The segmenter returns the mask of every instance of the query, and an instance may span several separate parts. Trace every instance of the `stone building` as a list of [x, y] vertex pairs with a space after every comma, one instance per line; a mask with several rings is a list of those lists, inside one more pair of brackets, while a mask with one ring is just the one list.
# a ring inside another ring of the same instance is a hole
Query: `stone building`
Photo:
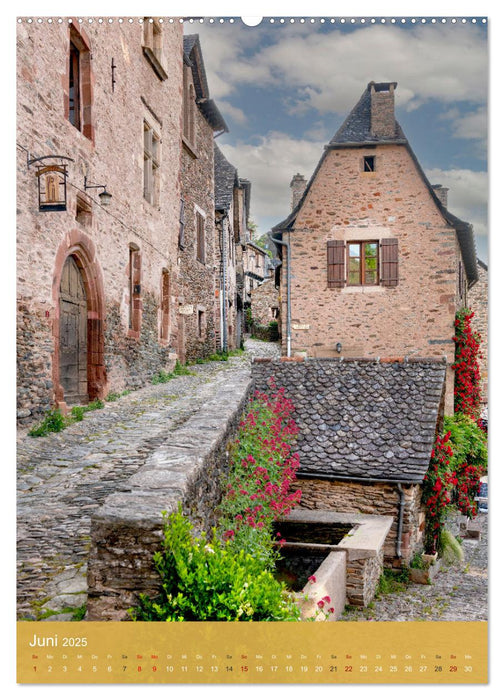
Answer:
[[451, 214], [442, 202], [443, 187], [436, 192], [428, 181], [395, 116], [394, 99], [396, 84], [370, 82], [352, 111], [327, 146], [308, 184], [304, 187], [301, 176], [296, 176], [296, 195], [293, 210], [285, 220], [273, 228], [273, 234], [290, 245], [291, 265], [288, 271], [284, 246], [278, 245], [279, 256], [283, 256], [281, 296], [284, 352], [287, 345], [287, 279], [290, 274], [291, 290], [291, 340], [293, 353], [317, 357], [447, 357], [448, 367], [446, 411], [453, 411], [453, 373], [450, 366], [454, 357], [453, 328], [455, 311], [466, 303], [467, 291], [478, 278], [472, 226]]
[[251, 313], [254, 321], [264, 326], [266, 326], [274, 321], [279, 322], [279, 310], [280, 304], [279, 295], [279, 291], [275, 284], [275, 280], [274, 275], [270, 275], [257, 287], [251, 292]]
[[[139, 387], [161, 368], [173, 364], [179, 344], [176, 303], [179, 266], [177, 257], [181, 197], [179, 171], [181, 152], [183, 41], [181, 25], [146, 18], [142, 21], [105, 24], [78, 21], [18, 23], [17, 98], [17, 171], [18, 417], [29, 423], [55, 404], [60, 407], [104, 397], [111, 391]], [[201, 205], [212, 221], [211, 197]], [[108, 192], [113, 196], [106, 207]]]
[[179, 322], [178, 353], [181, 360], [186, 361], [214, 353], [217, 349], [216, 326], [219, 304], [219, 282], [216, 274], [219, 264], [214, 224], [215, 208], [214, 165], [214, 137], [228, 130], [226, 125], [215, 103], [210, 97], [199, 37], [195, 34], [183, 36], [183, 117], [179, 246], [180, 273], [179, 284]]
[[478, 258], [478, 282], [469, 290], [467, 306], [475, 313], [471, 323], [472, 329], [478, 333], [481, 339], [480, 350], [480, 365], [482, 396], [483, 403], [488, 403], [488, 368], [489, 358], [488, 335], [488, 266]]
[[445, 387], [446, 363], [442, 358], [433, 359], [413, 358], [407, 361], [369, 360], [346, 358], [300, 358], [256, 359], [251, 370], [255, 389], [266, 391], [271, 377], [295, 406], [293, 417], [299, 429], [296, 447], [300, 462], [295, 487], [302, 491], [301, 509], [393, 516], [393, 523], [385, 541], [384, 557], [387, 566], [399, 566], [410, 558], [421, 542], [425, 519], [421, 503], [421, 484], [429, 466], [433, 441], [441, 421]]
[[217, 281], [219, 292], [219, 300], [215, 325], [216, 331], [217, 348], [223, 351], [240, 347], [243, 335], [243, 289], [238, 280], [243, 276], [238, 274], [238, 268], [242, 260], [241, 241], [245, 240], [247, 235], [247, 215], [250, 196], [250, 182], [239, 178], [237, 169], [227, 161], [221, 150], [214, 144], [215, 186], [215, 227], [216, 237], [215, 244], [218, 258]]

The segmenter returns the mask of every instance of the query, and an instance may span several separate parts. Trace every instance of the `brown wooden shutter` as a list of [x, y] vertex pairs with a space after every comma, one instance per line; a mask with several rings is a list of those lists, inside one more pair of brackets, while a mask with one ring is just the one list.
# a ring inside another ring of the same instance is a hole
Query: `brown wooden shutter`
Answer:
[[383, 286], [390, 287], [394, 287], [398, 285], [399, 276], [398, 273], [398, 239], [394, 238], [390, 238], [381, 240], [381, 282]]
[[329, 288], [342, 288], [345, 284], [345, 241], [333, 241], [327, 241], [327, 279]]

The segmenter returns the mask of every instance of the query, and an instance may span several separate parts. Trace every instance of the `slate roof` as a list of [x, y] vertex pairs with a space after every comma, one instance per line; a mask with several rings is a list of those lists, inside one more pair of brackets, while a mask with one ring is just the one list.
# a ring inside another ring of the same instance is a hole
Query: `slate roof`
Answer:
[[282, 387], [295, 406], [294, 419], [301, 430], [296, 447], [300, 458], [299, 477], [357, 481], [420, 483], [428, 468], [444, 391], [446, 368], [445, 360], [412, 358], [408, 361], [384, 362], [369, 360], [311, 358], [301, 362], [286, 362], [279, 360], [254, 363], [252, 374], [257, 389], [266, 390], [269, 377], [274, 377], [277, 386]]
[[235, 187], [239, 186], [239, 182], [237, 169], [229, 163], [218, 146], [214, 142], [214, 172], [215, 194], [215, 209], [219, 211], [229, 211], [233, 200], [233, 192]]
[[[390, 139], [373, 136], [370, 131], [371, 121], [371, 102], [370, 83], [357, 103], [329, 143], [329, 145], [356, 143], [364, 143], [377, 144], [375, 143], [405, 142], [406, 138], [400, 126], [397, 121], [395, 122], [396, 130], [394, 137]], [[394, 83], [394, 88], [397, 84], [398, 83]], [[380, 84], [376, 84], [378, 88]]]
[[[371, 118], [371, 97], [370, 88], [373, 83], [371, 81], [353, 109], [325, 148], [324, 152], [304, 192], [297, 205], [289, 215], [281, 222], [272, 228], [273, 234], [278, 234], [291, 229], [324, 160], [328, 151], [332, 149], [381, 144], [401, 144], [405, 146], [414, 162], [418, 171], [437, 207], [442, 215], [449, 224], [455, 228], [466, 272], [469, 288], [478, 280], [476, 250], [472, 224], [461, 220], [446, 209], [439, 200], [398, 122], [396, 120], [396, 132], [394, 138], [390, 139], [374, 137], [370, 132]], [[282, 258], [282, 246], [278, 245], [278, 253]]]
[[187, 65], [191, 66], [196, 97], [196, 103], [204, 116], [215, 131], [219, 131], [228, 132], [229, 130], [226, 123], [213, 99], [210, 99], [208, 85], [201, 47], [198, 34], [184, 35], [183, 40], [183, 51], [184, 61]]

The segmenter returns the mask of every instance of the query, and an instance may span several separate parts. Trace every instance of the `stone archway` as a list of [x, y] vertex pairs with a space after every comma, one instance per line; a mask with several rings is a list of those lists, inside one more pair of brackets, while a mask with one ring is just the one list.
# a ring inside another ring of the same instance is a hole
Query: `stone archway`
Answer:
[[102, 273], [96, 257], [96, 249], [91, 239], [79, 231], [71, 230], [58, 249], [53, 280], [53, 298], [55, 313], [53, 328], [54, 353], [53, 360], [53, 376], [55, 403], [64, 409], [68, 403], [81, 403], [104, 397], [106, 393], [106, 372], [104, 358], [104, 327], [105, 315]]

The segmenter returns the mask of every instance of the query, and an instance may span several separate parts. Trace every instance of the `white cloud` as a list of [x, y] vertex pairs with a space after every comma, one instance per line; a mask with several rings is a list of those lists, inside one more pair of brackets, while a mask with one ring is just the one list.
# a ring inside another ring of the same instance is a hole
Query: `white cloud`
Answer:
[[247, 123], [247, 117], [243, 110], [239, 108], [234, 106], [227, 101], [221, 99], [218, 104], [219, 108], [223, 115], [226, 120], [229, 116], [229, 119], [241, 124]]
[[206, 27], [200, 35], [213, 96], [229, 95], [236, 85], [258, 84], [296, 91], [298, 107], [310, 106], [322, 113], [331, 112], [346, 113], [354, 104], [369, 81], [398, 81], [397, 104], [412, 108], [432, 98], [442, 102], [465, 101], [482, 104], [486, 99], [487, 48], [482, 32], [477, 27], [465, 25], [449, 26], [444, 25], [420, 26], [411, 31], [392, 26], [370, 26], [347, 33], [336, 30], [324, 33], [313, 28], [261, 28], [256, 34], [234, 25], [225, 29]]
[[431, 184], [441, 184], [449, 188], [448, 197], [448, 210], [461, 219], [473, 224], [475, 236], [482, 237], [488, 235], [488, 221], [487, 217], [488, 197], [488, 173], [463, 169], [452, 169], [448, 170], [436, 169], [426, 169], [426, 174]]
[[312, 141], [295, 139], [285, 134], [277, 132], [270, 132], [255, 144], [239, 143], [232, 145], [219, 142], [219, 146], [228, 160], [238, 169], [239, 176], [250, 180], [252, 184], [251, 214], [254, 219], [273, 217], [276, 224], [290, 212], [290, 182], [294, 174], [298, 172], [302, 174], [309, 180], [322, 153], [325, 141]]

